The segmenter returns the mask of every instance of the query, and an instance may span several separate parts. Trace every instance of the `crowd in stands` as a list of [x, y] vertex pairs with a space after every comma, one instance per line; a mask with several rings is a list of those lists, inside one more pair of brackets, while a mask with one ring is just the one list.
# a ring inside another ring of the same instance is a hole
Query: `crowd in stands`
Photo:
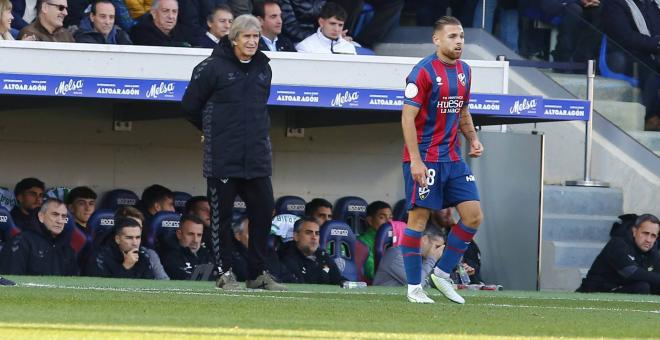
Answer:
[[[186, 280], [195, 279], [214, 280], [218, 275], [219, 269], [213, 254], [210, 206], [206, 196], [187, 196], [185, 203], [177, 209], [175, 205], [175, 193], [161, 185], [154, 184], [144, 189], [139, 200], [122, 198], [113, 203], [106, 197], [102, 201], [90, 187], [82, 186], [71, 189], [62, 187], [46, 190], [45, 183], [36, 178], [25, 178], [15, 185], [13, 193], [3, 189], [0, 222], [0, 274], [31, 275], [91, 276], [121, 278]], [[359, 280], [380, 285], [404, 285], [405, 281], [400, 250], [393, 229], [393, 210], [387, 202], [375, 201], [368, 205], [361, 199], [353, 197], [360, 219], [336, 221], [333, 204], [320, 197], [307, 202], [297, 197], [273, 213], [273, 225], [268, 248], [266, 268], [277, 281], [287, 283], [340, 284], [348, 280]], [[235, 205], [232, 226], [234, 237], [232, 271], [238, 281], [245, 281], [248, 275], [249, 220], [244, 207]], [[360, 235], [354, 240], [366, 250], [362, 261], [355, 263], [358, 276], [344, 275], [345, 266], [338, 266], [337, 258], [357, 258], [357, 250], [346, 243], [332, 245], [320, 243], [322, 227], [338, 222], [347, 230], [339, 236]], [[444, 227], [452, 223], [450, 209], [442, 211], [445, 221], [439, 224], [433, 219], [423, 240], [423, 255], [430, 269], [438, 261], [444, 247]], [[168, 222], [168, 231], [156, 230], [161, 220]], [[465, 264], [472, 260], [466, 252]]]

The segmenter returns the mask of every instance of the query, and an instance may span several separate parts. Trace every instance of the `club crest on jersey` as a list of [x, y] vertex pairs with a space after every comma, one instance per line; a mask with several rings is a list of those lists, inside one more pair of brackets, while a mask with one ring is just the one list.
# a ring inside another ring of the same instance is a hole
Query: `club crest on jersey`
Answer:
[[430, 191], [429, 187], [419, 187], [418, 190], [418, 198], [419, 196], [420, 200], [423, 200], [427, 198], [430, 192]]
[[408, 83], [405, 88], [404, 94], [407, 99], [412, 99], [416, 97], [418, 93], [418, 87], [413, 83]]
[[467, 85], [466, 84], [466, 78], [464, 73], [460, 73], [459, 75], [458, 73], [458, 79], [462, 85], [463, 86]]

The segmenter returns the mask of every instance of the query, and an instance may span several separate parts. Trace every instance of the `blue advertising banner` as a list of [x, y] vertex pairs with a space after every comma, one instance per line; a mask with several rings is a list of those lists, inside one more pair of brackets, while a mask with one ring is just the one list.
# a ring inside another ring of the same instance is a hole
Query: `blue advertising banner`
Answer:
[[[76, 77], [20, 74], [0, 74], [0, 95], [26, 95], [144, 100], [165, 101], [180, 101], [187, 87], [188, 81]], [[272, 85], [268, 104], [278, 106], [307, 107], [400, 111], [403, 105], [403, 90], [395, 90], [278, 85]], [[545, 99], [539, 96], [521, 96], [473, 93], [469, 102], [470, 112], [476, 115], [485, 115], [510, 118], [556, 120], [589, 120], [589, 102], [581, 100], [567, 100]]]

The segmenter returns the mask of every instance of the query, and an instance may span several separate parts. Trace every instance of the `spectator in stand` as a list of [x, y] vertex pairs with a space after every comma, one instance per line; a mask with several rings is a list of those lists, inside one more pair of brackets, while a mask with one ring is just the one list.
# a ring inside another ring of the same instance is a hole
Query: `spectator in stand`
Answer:
[[292, 275], [292, 276], [284, 282], [315, 284], [340, 284], [348, 280], [342, 276], [334, 261], [330, 258], [324, 250], [319, 248], [320, 226], [315, 218], [308, 217], [304, 217], [295, 222], [294, 229], [294, 241], [285, 243], [279, 251], [280, 260]]
[[150, 12], [152, 5], [152, 0], [124, 0], [125, 3], [129, 11], [130, 17], [136, 20], [146, 14]]
[[87, 226], [88, 220], [95, 210], [97, 195], [93, 190], [85, 186], [75, 188], [70, 191], [67, 197], [66, 202], [68, 210], [73, 216], [77, 227], [87, 235], [91, 235], [91, 230]]
[[[202, 237], [204, 226], [204, 222], [196, 216], [192, 215], [185, 215], [181, 218], [179, 227], [171, 238], [166, 238], [163, 244], [159, 251], [165, 270], [170, 278], [176, 280], [189, 280], [197, 266], [210, 264], [215, 267], [212, 255], [202, 244]], [[214, 281], [218, 271], [216, 268], [215, 274], [208, 277]]]
[[[155, 250], [148, 248], [144, 247], [142, 248], [149, 257], [149, 258], [153, 271], [154, 278], [157, 280], [170, 280], [162, 264], [159, 256]], [[144, 215], [137, 209], [133, 207], [129, 206], [123, 206], [118, 209], [115, 213], [115, 218], [130, 218], [134, 220], [139, 223], [141, 229], [144, 224]]]
[[131, 45], [132, 43], [127, 33], [117, 26], [115, 26], [115, 8], [113, 4], [110, 0], [99, 0], [92, 5], [90, 14], [81, 20], [79, 28], [75, 35], [76, 41], [80, 43], [108, 44]]
[[660, 254], [658, 250], [657, 240], [660, 233], [660, 222], [656, 216], [649, 214], [645, 214], [638, 217], [633, 227], [624, 231], [623, 236], [613, 236], [595, 260], [577, 292], [606, 292], [660, 295]]
[[558, 29], [557, 43], [555, 49], [552, 53], [554, 61], [561, 62], [585, 62], [591, 59], [597, 59], [601, 37], [602, 23], [601, 25], [602, 9], [600, 0], [580, 0], [576, 1], [554, 0], [543, 0], [541, 10], [547, 17], [561, 16], [561, 22]]
[[30, 229], [24, 230], [12, 239], [12, 244], [3, 248], [3, 253], [0, 257], [2, 273], [16, 275], [45, 275], [68, 276], [77, 275], [79, 271], [74, 251], [70, 244], [70, 235], [63, 232], [67, 219], [67, 209], [63, 202], [56, 199], [50, 199], [40, 207], [38, 215], [39, 226], [36, 230]]
[[16, 200], [16, 204], [11, 211], [12, 218], [17, 227], [22, 230], [26, 230], [30, 229], [35, 231], [39, 230], [38, 212], [43, 203], [45, 187], [44, 183], [38, 179], [34, 178], [24, 178], [15, 185], [14, 193]]
[[[253, 10], [253, 1], [251, 0], [228, 0], [224, 1], [231, 7], [233, 13], [237, 16], [243, 15], [246, 14], [252, 14]], [[254, 2], [261, 1], [259, 0], [254, 0]]]
[[22, 28], [19, 34], [19, 39], [30, 36], [34, 36], [36, 41], [63, 42], [76, 42], [71, 32], [63, 28], [63, 22], [68, 13], [67, 0], [39, 0], [37, 7], [38, 12], [36, 20], [30, 24]]
[[328, 201], [324, 199], [320, 198], [315, 198], [308, 202], [305, 206], [305, 216], [311, 217], [316, 219], [320, 226], [329, 220], [332, 220], [333, 215], [332, 214], [333, 205]]
[[[234, 234], [233, 263], [232, 269], [236, 276], [237, 280], [242, 282], [248, 279], [248, 254], [249, 232], [249, 220], [247, 216], [238, 216], [232, 224], [232, 229]], [[266, 268], [276, 281], [281, 282], [291, 282], [293, 277], [286, 267], [280, 263], [278, 256], [269, 246], [265, 259], [265, 264]]]
[[263, 0], [265, 1], [255, 3], [255, 15], [259, 20], [262, 26], [261, 36], [259, 44], [259, 49], [263, 51], [272, 51], [297, 52], [292, 42], [286, 37], [281, 35], [282, 29], [282, 13], [277, 0]]
[[190, 47], [191, 45], [185, 38], [184, 34], [177, 24], [179, 10], [179, 6], [177, 0], [154, 0], [149, 14], [143, 16], [135, 27], [130, 32], [131, 38], [136, 45], [164, 46], [175, 47]]
[[367, 230], [360, 235], [358, 239], [368, 246], [369, 253], [363, 267], [363, 273], [368, 280], [372, 280], [374, 277], [376, 264], [375, 261], [375, 240], [377, 232], [383, 224], [392, 221], [393, 217], [391, 206], [387, 203], [382, 201], [375, 201], [367, 206], [366, 213]]
[[35, 20], [37, 15], [37, 6], [38, 0], [10, 0], [12, 4], [12, 15], [14, 18], [10, 26], [15, 29], [20, 30]]
[[11, 25], [14, 19], [12, 12], [12, 3], [8, 0], [0, 0], [0, 40], [14, 40], [13, 36], [12, 36], [10, 31], [11, 29]]
[[329, 54], [356, 54], [355, 45], [342, 37], [344, 22], [347, 15], [345, 10], [339, 5], [328, 1], [323, 7], [318, 20], [319, 27], [316, 33], [306, 38], [295, 46], [299, 52]]
[[[364, 26], [355, 38], [362, 46], [371, 48], [376, 43], [380, 41], [391, 29], [397, 25], [404, 5], [404, 0], [331, 0], [341, 5], [349, 13], [344, 27], [353, 34], [357, 22], [366, 3], [372, 6], [373, 10], [373, 16], [366, 26]], [[473, 0], [466, 1], [464, 0], [460, 2], [477, 2]]]
[[141, 229], [139, 224], [135, 219], [117, 217], [115, 221], [113, 242], [108, 242], [108, 244], [99, 249], [95, 255], [91, 257], [87, 264], [87, 275], [94, 276], [116, 278], [154, 279], [153, 271], [149, 257], [144, 248], [140, 247], [141, 241]]
[[68, 13], [64, 20], [63, 25], [65, 28], [69, 28], [70, 31], [74, 32], [82, 19], [86, 16], [86, 10], [95, 2], [92, 0], [68, 0]]
[[217, 5], [208, 16], [206, 23], [208, 27], [208, 31], [206, 33], [204, 38], [201, 43], [201, 47], [206, 48], [215, 48], [222, 37], [226, 36], [229, 33], [234, 17], [228, 5]]
[[317, 20], [321, 12], [322, 7], [326, 4], [326, 0], [281, 0], [280, 4], [282, 12], [283, 28], [284, 33], [293, 43], [297, 43], [314, 34], [317, 29]]
[[[608, 62], [611, 68], [618, 72], [634, 75], [633, 63], [641, 61], [643, 65], [638, 69], [639, 83], [642, 88], [642, 95], [643, 103], [646, 107], [645, 130], [654, 131], [660, 131], [660, 101], [658, 95], [658, 73], [660, 73], [660, 6], [654, 1], [630, 0], [611, 0], [603, 2], [603, 20], [606, 34], [624, 49], [608, 44]], [[629, 57], [630, 52], [634, 58]]]
[[[373, 281], [373, 285], [386, 286], [406, 286], [407, 282], [401, 249], [398, 245], [397, 247], [391, 247], [386, 250], [380, 262]], [[431, 224], [426, 227], [421, 240], [420, 249], [423, 263], [422, 266], [422, 285], [427, 287], [428, 283], [427, 278], [440, 258], [445, 246], [444, 236], [443, 230]]]

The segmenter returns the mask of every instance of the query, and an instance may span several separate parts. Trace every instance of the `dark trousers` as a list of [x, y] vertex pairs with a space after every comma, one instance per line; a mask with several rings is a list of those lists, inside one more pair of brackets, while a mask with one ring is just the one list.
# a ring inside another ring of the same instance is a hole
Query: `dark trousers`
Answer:
[[207, 178], [207, 192], [211, 207], [212, 249], [217, 261], [221, 264], [222, 271], [226, 272], [232, 268], [233, 257], [234, 237], [231, 225], [233, 213], [233, 204], [237, 195], [245, 202], [249, 221], [248, 262], [248, 279], [253, 280], [265, 270], [265, 259], [267, 252], [267, 242], [271, 227], [272, 215], [274, 204], [272, 185], [269, 177], [249, 179], [233, 178], [227, 179]]

